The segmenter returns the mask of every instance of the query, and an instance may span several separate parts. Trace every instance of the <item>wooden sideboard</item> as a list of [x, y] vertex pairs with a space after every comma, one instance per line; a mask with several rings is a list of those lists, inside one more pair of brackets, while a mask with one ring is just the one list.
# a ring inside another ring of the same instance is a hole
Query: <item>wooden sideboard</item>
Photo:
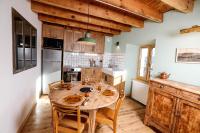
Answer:
[[148, 100], [145, 117], [144, 122], [146, 125], [154, 127], [164, 133], [200, 133], [200, 87], [196, 86], [193, 86], [181, 83], [175, 81], [156, 79], [154, 79], [150, 81], [149, 89]]

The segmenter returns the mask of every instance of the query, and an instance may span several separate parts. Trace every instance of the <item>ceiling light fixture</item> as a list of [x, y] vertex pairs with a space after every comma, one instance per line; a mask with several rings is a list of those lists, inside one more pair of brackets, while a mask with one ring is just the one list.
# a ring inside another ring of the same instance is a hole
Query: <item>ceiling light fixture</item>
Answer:
[[88, 28], [89, 18], [89, 3], [90, 5], [89, 1], [90, 0], [86, 1], [88, 2], [88, 17], [87, 30], [85, 33], [84, 37], [79, 38], [77, 41], [77, 43], [87, 45], [96, 45], [96, 40], [93, 38], [92, 38]]

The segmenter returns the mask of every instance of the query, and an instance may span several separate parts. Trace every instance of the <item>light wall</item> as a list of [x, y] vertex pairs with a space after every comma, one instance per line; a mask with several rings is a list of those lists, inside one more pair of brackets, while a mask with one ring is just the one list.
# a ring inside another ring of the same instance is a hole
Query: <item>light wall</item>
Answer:
[[113, 42], [112, 37], [106, 36], [105, 37], [105, 45], [104, 52], [107, 53], [111, 53], [112, 49], [112, 46]]
[[[31, 11], [30, 1], [26, 0], [0, 0], [0, 63], [0, 83], [1, 87], [0, 98], [0, 133], [16, 133], [22, 122], [30, 111], [32, 106], [36, 101], [36, 97], [38, 97], [38, 93], [40, 90], [40, 84], [41, 58], [41, 29], [41, 24], [38, 20], [37, 15]], [[11, 7], [13, 7], [27, 20], [37, 29], [37, 37], [38, 35], [37, 42], [37, 67], [21, 72], [17, 74], [13, 74], [12, 51], [12, 24]]]
[[[200, 25], [200, 0], [195, 0], [195, 7], [193, 12], [186, 14], [175, 11], [171, 11], [167, 13], [165, 13], [164, 18], [164, 23], [157, 23], [146, 21], [145, 24], [145, 28], [141, 29], [134, 28], [131, 32], [123, 33], [121, 35], [113, 37], [113, 43], [119, 41], [120, 43], [120, 47], [125, 54], [132, 53], [126, 59], [129, 64], [127, 64], [128, 76], [129, 77], [127, 81], [128, 85], [125, 90], [130, 93], [130, 76], [132, 79], [136, 78], [137, 67], [137, 61], [133, 61], [129, 60], [132, 58], [135, 60], [137, 60], [138, 54], [139, 46], [147, 44], [156, 44], [156, 51], [155, 64], [153, 72], [154, 76], [161, 72], [165, 71], [172, 74], [171, 75], [170, 79], [182, 82], [196, 85], [200, 85], [200, 64], [193, 64], [177, 63], [175, 62], [176, 48], [200, 48], [200, 33], [191, 33], [183, 35], [179, 34], [180, 29], [188, 28], [194, 25]], [[112, 47], [112, 51], [115, 52], [116, 47]], [[135, 47], [131, 47], [128, 45], [135, 45]]]

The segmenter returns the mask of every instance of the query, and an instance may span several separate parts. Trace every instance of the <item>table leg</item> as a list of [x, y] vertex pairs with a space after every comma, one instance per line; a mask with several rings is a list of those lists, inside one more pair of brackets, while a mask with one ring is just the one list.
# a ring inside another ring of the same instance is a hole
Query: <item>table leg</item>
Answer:
[[90, 110], [89, 113], [89, 122], [88, 133], [95, 133], [95, 128], [96, 114], [97, 110]]

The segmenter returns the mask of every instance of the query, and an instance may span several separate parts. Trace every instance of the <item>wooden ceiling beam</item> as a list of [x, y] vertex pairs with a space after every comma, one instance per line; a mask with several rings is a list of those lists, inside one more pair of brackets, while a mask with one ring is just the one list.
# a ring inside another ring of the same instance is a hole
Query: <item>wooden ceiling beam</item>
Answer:
[[[134, 17], [126, 14], [122, 12], [117, 11], [107, 8], [97, 5], [91, 4], [89, 6], [89, 15], [92, 16], [117, 22], [118, 23], [124, 24], [132, 26], [139, 28], [145, 27], [144, 26], [144, 21]], [[87, 15], [88, 15], [88, 5], [87, 1], [79, 0], [32, 0], [32, 2], [34, 1], [45, 4], [60, 8], [65, 9], [76, 12], [81, 13]]]
[[70, 27], [76, 28], [87, 29], [85, 30], [90, 29], [92, 31], [100, 32], [108, 34], [117, 35], [121, 34], [120, 33], [120, 31], [110, 29], [98, 26], [85, 24], [86, 23], [75, 22], [77, 21], [68, 20], [61, 18], [59, 18], [51, 16], [40, 14], [38, 16], [40, 21], [56, 24], [58, 24]]
[[99, 18], [93, 17], [91, 16], [88, 23], [88, 16], [78, 13], [70, 11], [63, 10], [63, 9], [51, 6], [50, 6], [43, 4], [35, 2], [32, 2], [31, 6], [33, 11], [39, 13], [48, 15], [58, 17], [63, 18], [80, 22], [85, 23], [91, 24], [99, 26], [107, 27], [108, 28], [122, 31], [127, 32], [131, 31], [131, 27], [126, 25], [121, 24], [114, 22], [112, 22], [108, 20], [104, 20]]
[[122, 10], [126, 12], [131, 13], [131, 14], [139, 16], [143, 18], [151, 20], [155, 22], [162, 22], [163, 20], [163, 13], [162, 13], [155, 9], [150, 7], [144, 3], [140, 0], [94, 0], [95, 2], [103, 4], [117, 9]]
[[186, 13], [191, 12], [192, 12], [194, 7], [194, 0], [161, 0], [162, 2], [178, 10], [179, 11]]

